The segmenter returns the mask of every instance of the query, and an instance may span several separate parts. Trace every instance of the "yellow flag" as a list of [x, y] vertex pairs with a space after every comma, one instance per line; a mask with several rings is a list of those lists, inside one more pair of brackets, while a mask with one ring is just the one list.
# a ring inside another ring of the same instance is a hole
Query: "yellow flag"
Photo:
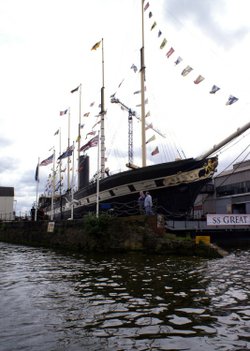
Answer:
[[100, 41], [96, 43], [95, 43], [91, 49], [91, 50], [95, 50], [98, 49], [101, 44], [101, 41]]

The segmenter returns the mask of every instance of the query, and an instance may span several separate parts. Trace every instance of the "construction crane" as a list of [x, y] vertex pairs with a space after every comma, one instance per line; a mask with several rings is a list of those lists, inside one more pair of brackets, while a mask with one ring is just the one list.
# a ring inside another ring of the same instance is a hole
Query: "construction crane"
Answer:
[[134, 111], [119, 100], [118, 98], [112, 97], [111, 99], [111, 103], [117, 103], [121, 105], [128, 113], [128, 163], [125, 165], [129, 168], [138, 168], [133, 162], [133, 116], [136, 116], [136, 112]]
[[[133, 160], [133, 117], [134, 117], [141, 121], [141, 119], [136, 113], [136, 111], [134, 111], [122, 102], [117, 98], [113, 96], [111, 98], [111, 103], [116, 103], [121, 105], [128, 113], [128, 163], [125, 165], [129, 168], [139, 168], [138, 166], [134, 165]], [[149, 127], [152, 129], [157, 133], [164, 138], [167, 137], [163, 134], [158, 130], [152, 127], [152, 125], [145, 123], [145, 127]]]

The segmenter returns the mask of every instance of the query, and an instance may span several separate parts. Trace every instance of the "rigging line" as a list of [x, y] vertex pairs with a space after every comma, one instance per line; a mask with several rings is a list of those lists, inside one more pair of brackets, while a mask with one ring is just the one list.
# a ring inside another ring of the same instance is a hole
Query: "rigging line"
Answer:
[[[235, 172], [245, 160], [248, 156], [250, 153], [250, 152], [248, 152], [241, 162], [233, 169], [232, 173], [231, 173], [222, 181], [218, 185], [218, 186], [222, 186]], [[250, 145], [248, 145], [233, 161], [216, 176], [217, 177], [219, 176], [228, 169], [231, 165], [235, 163], [240, 156], [247, 150]], [[207, 196], [198, 203], [198, 205], [201, 204], [203, 205], [206, 201], [209, 196], [209, 194], [207, 194]]]

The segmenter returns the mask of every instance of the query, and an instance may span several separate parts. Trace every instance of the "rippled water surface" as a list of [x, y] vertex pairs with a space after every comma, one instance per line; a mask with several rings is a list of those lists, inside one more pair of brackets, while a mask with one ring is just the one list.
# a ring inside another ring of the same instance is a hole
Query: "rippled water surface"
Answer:
[[222, 350], [250, 350], [250, 250], [235, 251], [223, 259], [210, 260], [180, 257], [150, 256], [136, 253], [119, 255], [85, 255], [63, 254], [51, 250], [18, 246], [0, 243], [0, 351], [29, 351], [94, 350], [130, 351], [137, 350], [201, 350], [205, 351]]

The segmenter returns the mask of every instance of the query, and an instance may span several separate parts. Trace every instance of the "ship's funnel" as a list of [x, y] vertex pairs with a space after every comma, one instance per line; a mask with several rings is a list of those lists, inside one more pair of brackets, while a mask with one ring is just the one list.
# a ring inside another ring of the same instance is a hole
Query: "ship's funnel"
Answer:
[[89, 156], [85, 155], [81, 155], [83, 156], [80, 156], [79, 165], [79, 172], [78, 185], [78, 189], [81, 189], [89, 184]]

